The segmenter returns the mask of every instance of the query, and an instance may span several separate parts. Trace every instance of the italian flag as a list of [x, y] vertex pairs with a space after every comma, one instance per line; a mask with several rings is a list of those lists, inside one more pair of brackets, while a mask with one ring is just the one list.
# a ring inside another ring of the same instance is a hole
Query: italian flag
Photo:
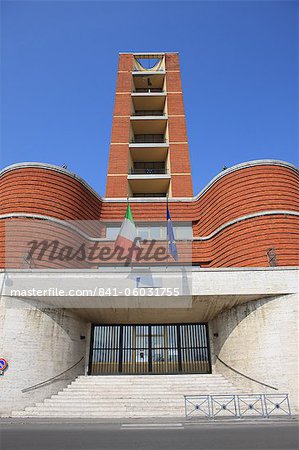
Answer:
[[[121, 247], [124, 251], [125, 254], [128, 253], [132, 246], [134, 241], [137, 237], [137, 232], [134, 221], [130, 205], [128, 202], [127, 210], [118, 235], [115, 242], [115, 247]], [[136, 254], [138, 247], [132, 251], [132, 259], [135, 259]], [[136, 241], [134, 245], [136, 246]]]

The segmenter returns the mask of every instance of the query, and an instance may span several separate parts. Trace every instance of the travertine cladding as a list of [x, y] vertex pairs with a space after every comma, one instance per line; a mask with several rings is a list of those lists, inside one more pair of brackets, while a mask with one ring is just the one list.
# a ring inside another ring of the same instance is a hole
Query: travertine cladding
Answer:
[[[39, 302], [34, 307], [34, 302], [2, 297], [0, 304], [0, 355], [8, 361], [9, 366], [1, 377], [0, 388], [1, 392], [0, 396], [1, 400], [0, 414], [8, 414], [13, 409], [22, 409], [26, 406], [34, 404], [59, 391], [69, 384], [77, 375], [84, 374], [86, 340], [81, 340], [80, 336], [87, 336], [89, 325], [66, 310], [46, 308]], [[61, 377], [44, 386], [23, 394], [21, 390], [47, 380], [59, 374], [79, 361], [83, 357], [81, 363]]]
[[[275, 247], [278, 266], [291, 266], [298, 265], [299, 237], [298, 228], [298, 216], [284, 212], [299, 213], [298, 182], [299, 178], [297, 169], [289, 164], [277, 161], [255, 161], [236, 166], [219, 174], [197, 197], [168, 202], [173, 221], [192, 221], [194, 238], [193, 247], [193, 263], [205, 267], [267, 267], [268, 263], [266, 252], [270, 248]], [[17, 165], [2, 172], [0, 182], [2, 197], [2, 214], [27, 213], [43, 215], [65, 220], [84, 220], [121, 221], [125, 215], [126, 203], [110, 199], [102, 199], [82, 180], [71, 173], [55, 166], [35, 165]], [[165, 201], [139, 201], [135, 199], [131, 202], [134, 220], [141, 221], [165, 220]], [[0, 243], [0, 267], [4, 265], [4, 224], [8, 219], [0, 221], [1, 238]], [[254, 217], [253, 215], [264, 212], [269, 214]], [[118, 183], [127, 181], [119, 177]], [[195, 240], [206, 236], [207, 240]], [[250, 215], [246, 220], [238, 220]], [[218, 228], [228, 224], [223, 230]]]
[[210, 334], [212, 342], [213, 370], [224, 375], [228, 379], [243, 389], [248, 389], [254, 392], [266, 392], [274, 394], [278, 391], [268, 388], [264, 388], [260, 384], [250, 381], [227, 368], [216, 359], [215, 355], [219, 356], [223, 361], [235, 369], [261, 382], [277, 388], [279, 393], [289, 393], [293, 413], [298, 413], [298, 294], [293, 294], [253, 301], [243, 305], [236, 306], [222, 313], [210, 323]]
[[[176, 415], [179, 407], [182, 412], [182, 404], [180, 399], [183, 394], [205, 394], [222, 393], [237, 392], [236, 385], [243, 392], [263, 393], [265, 388], [259, 384], [250, 382], [226, 368], [216, 360], [215, 354], [233, 368], [261, 382], [278, 388], [278, 392], [266, 388], [267, 392], [289, 393], [293, 412], [297, 412], [296, 405], [298, 342], [298, 298], [296, 292], [296, 269], [278, 268], [267, 269], [202, 269], [195, 276], [194, 294], [205, 296], [205, 308], [210, 311], [213, 306], [212, 297], [222, 304], [221, 313], [214, 319], [209, 321], [213, 370], [213, 376], [191, 375], [178, 380], [179, 388], [174, 390], [170, 380], [174, 380], [173, 376], [162, 376], [163, 382], [154, 383], [160, 378], [150, 376], [146, 377], [149, 387], [145, 389], [141, 379], [130, 384], [132, 396], [135, 397], [133, 404], [128, 397], [123, 402], [120, 415], [143, 409], [143, 398], [140, 394], [140, 385], [145, 398], [149, 392], [151, 406], [158, 409], [150, 408], [145, 414], [156, 414], [160, 406], [161, 414]], [[0, 354], [8, 360], [9, 368], [1, 378], [1, 413], [7, 414], [12, 410], [17, 411], [41, 401], [62, 389], [79, 374], [84, 374], [84, 361], [63, 378], [25, 394], [21, 390], [55, 376], [74, 364], [85, 354], [88, 348], [88, 325], [69, 310], [55, 309], [37, 307], [25, 300], [9, 299], [2, 297], [0, 305]], [[93, 410], [93, 400], [101, 408], [100, 415], [106, 414], [109, 409], [109, 397], [106, 385], [104, 392], [106, 396], [102, 402], [103, 385], [97, 385], [97, 398], [91, 400], [88, 393], [83, 414], [99, 413], [99, 409]], [[77, 397], [72, 396], [74, 387], [78, 386], [77, 381], [61, 395], [68, 397], [68, 391], [74, 414], [83, 410], [79, 408]], [[114, 414], [120, 394], [114, 383], [118, 377], [108, 377], [113, 394], [114, 403], [110, 412]], [[258, 293], [262, 296], [268, 294], [271, 298], [250, 301], [250, 296]], [[224, 376], [233, 385], [218, 383], [216, 374]], [[201, 320], [193, 303], [191, 311], [193, 321]], [[244, 295], [248, 295], [248, 304], [235, 306], [239, 296], [241, 302]], [[161, 391], [166, 395], [167, 405], [159, 404]], [[126, 321], [130, 323], [129, 308], [123, 312]], [[86, 271], [85, 276], [91, 279], [96, 276]], [[55, 409], [56, 399], [53, 410], [50, 415], [59, 415]], [[87, 339], [80, 341], [80, 335], [84, 335]], [[147, 323], [149, 316], [145, 316], [143, 322]], [[64, 407], [63, 416], [69, 414]], [[120, 377], [126, 384], [127, 377]], [[162, 323], [160, 315], [156, 323]], [[41, 413], [46, 411], [41, 404]], [[79, 392], [82, 383], [79, 378]], [[84, 308], [84, 298], [82, 298], [82, 308]], [[182, 380], [192, 380], [191, 384]], [[48, 406], [53, 401], [46, 401]], [[169, 313], [168, 320], [172, 320]], [[11, 274], [10, 281], [14, 280]]]

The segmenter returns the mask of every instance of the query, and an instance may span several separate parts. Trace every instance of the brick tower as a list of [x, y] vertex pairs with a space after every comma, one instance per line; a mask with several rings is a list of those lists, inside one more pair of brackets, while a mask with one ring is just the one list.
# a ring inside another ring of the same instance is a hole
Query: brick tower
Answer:
[[120, 53], [119, 61], [112, 130], [108, 173], [107, 178], [106, 197], [110, 198], [137, 197], [191, 197], [193, 193], [189, 155], [178, 53]]

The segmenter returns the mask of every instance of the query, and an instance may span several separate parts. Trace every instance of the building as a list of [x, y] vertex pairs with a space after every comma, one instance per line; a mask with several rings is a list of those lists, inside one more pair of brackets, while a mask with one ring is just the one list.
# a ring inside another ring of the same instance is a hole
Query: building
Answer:
[[[64, 388], [79, 375], [122, 374], [219, 374], [245, 391], [289, 393], [293, 410], [297, 411], [298, 301], [297, 293], [298, 239], [298, 170], [287, 162], [272, 160], [250, 161], [225, 169], [198, 194], [193, 194], [178, 53], [120, 53], [119, 59], [106, 194], [102, 198], [82, 179], [67, 169], [42, 163], [20, 163], [4, 168], [1, 173], [2, 213], [0, 217], [1, 235], [1, 355], [9, 364], [1, 379], [2, 414], [9, 414], [41, 401]], [[175, 262], [167, 259], [162, 271], [158, 263], [153, 266], [155, 283], [146, 263], [133, 279], [127, 276], [131, 269], [112, 260], [107, 264], [97, 260], [51, 257], [52, 247], [46, 249], [46, 259], [34, 257], [25, 250], [30, 239], [59, 238], [63, 244], [63, 251], [90, 241], [112, 246], [127, 208], [128, 196], [138, 232], [142, 238], [168, 244], [166, 234], [166, 203], [171, 211], [179, 251], [187, 253], [184, 276], [191, 282], [183, 295], [134, 295], [133, 290], [127, 295], [111, 295], [107, 289], [121, 286], [128, 289], [153, 288], [159, 277], [162, 286], [173, 287], [168, 275], [177, 269]], [[99, 288], [104, 290], [79, 296], [79, 290]], [[59, 295], [57, 288], [76, 288]], [[33, 288], [44, 290], [48, 293], [28, 293]]]

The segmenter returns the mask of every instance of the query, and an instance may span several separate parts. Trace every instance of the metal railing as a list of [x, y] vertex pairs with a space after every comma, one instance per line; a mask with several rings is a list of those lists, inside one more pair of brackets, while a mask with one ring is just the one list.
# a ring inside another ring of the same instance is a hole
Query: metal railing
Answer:
[[185, 395], [185, 416], [188, 417], [192, 416], [205, 417], [208, 419], [214, 419], [220, 417], [232, 417], [241, 419], [245, 417], [255, 417], [268, 418], [271, 416], [279, 416], [284, 415], [291, 416], [290, 402], [287, 394], [229, 394], [225, 395]]
[[82, 356], [76, 363], [62, 372], [50, 378], [39, 383], [23, 389], [22, 390], [21, 392], [24, 393], [37, 389], [46, 385], [50, 383], [68, 372], [78, 365], [85, 357], [86, 356]]
[[142, 69], [137, 67], [134, 67], [133, 73], [134, 72], [147, 72], [151, 71], [158, 72], [165, 72], [165, 69], [163, 68], [157, 68], [154, 70], [153, 71], [154, 67], [146, 68], [142, 67]]
[[163, 135], [134, 135], [136, 136], [129, 141], [132, 143], [165, 143], [167, 142]]
[[163, 88], [136, 88], [131, 92], [136, 93], [165, 93], [165, 89], [164, 91]]
[[150, 175], [161, 174], [168, 174], [168, 169], [166, 168], [131, 168], [129, 173], [133, 175], [144, 174]]
[[278, 388], [265, 383], [261, 381], [255, 379], [243, 373], [232, 367], [225, 362], [217, 355], [215, 355], [216, 357], [219, 362], [232, 371], [245, 378], [251, 381], [274, 390], [278, 391]]
[[130, 115], [135, 116], [165, 116], [165, 113], [163, 111], [151, 110], [137, 110]]
[[147, 197], [151, 198], [152, 197], [166, 197], [166, 193], [133, 193], [133, 197]]

